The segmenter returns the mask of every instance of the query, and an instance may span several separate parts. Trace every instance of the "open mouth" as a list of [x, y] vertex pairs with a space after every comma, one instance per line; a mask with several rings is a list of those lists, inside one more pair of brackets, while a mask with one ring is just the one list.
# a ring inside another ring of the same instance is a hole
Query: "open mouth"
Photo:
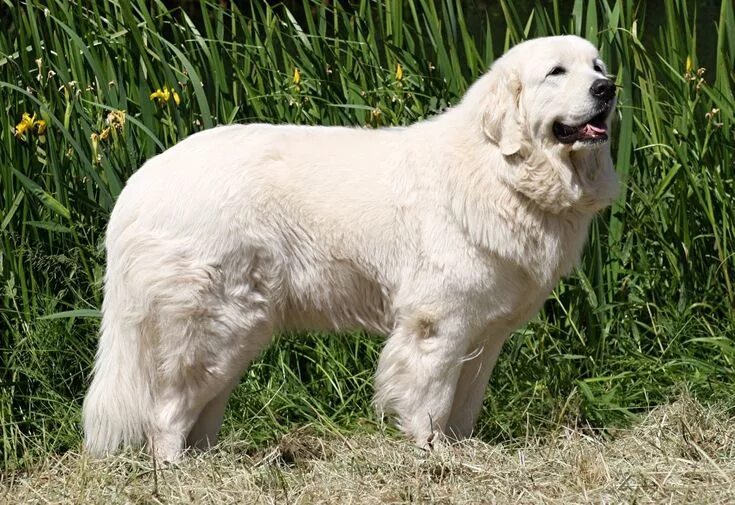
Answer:
[[606, 120], [610, 111], [609, 107], [602, 111], [590, 119], [578, 125], [574, 126], [566, 125], [559, 122], [554, 122], [553, 129], [554, 133], [558, 141], [564, 144], [572, 144], [576, 142], [595, 143], [601, 143], [607, 141], [608, 137]]

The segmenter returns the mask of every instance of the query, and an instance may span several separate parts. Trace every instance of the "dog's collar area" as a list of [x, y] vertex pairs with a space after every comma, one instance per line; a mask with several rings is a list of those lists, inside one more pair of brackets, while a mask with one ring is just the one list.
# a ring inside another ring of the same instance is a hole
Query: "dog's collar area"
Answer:
[[563, 144], [572, 144], [576, 142], [595, 143], [600, 143], [608, 140], [608, 129], [606, 121], [611, 109], [608, 107], [583, 123], [573, 126], [564, 124], [558, 121], [554, 123], [553, 128], [554, 135], [559, 142]]

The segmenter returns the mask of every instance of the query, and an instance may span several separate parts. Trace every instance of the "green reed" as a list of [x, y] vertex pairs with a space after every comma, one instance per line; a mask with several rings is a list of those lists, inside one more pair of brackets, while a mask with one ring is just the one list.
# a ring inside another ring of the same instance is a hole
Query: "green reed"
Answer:
[[[576, 275], [559, 285], [537, 318], [511, 338], [491, 385], [478, 435], [489, 439], [517, 436], [531, 429], [551, 429], [570, 420], [602, 427], [619, 423], [685, 387], [708, 397], [724, 396], [734, 376], [734, 219], [735, 16], [731, 2], [724, 1], [710, 28], [716, 35], [716, 56], [702, 54], [698, 44], [696, 1], [664, 0], [655, 11], [643, 1], [575, 1], [569, 11], [559, 2], [529, 2], [531, 9], [503, 0], [478, 16], [472, 5], [446, 0], [386, 0], [325, 3], [314, 0], [275, 6], [253, 1], [246, 9], [205, 0], [188, 9], [167, 9], [161, 1], [3, 1], [0, 40], [0, 242], [0, 425], [4, 463], [17, 464], [23, 456], [79, 444], [78, 411], [94, 349], [104, 261], [102, 244], [105, 221], [126, 179], [147, 159], [191, 133], [225, 122], [270, 122], [377, 127], [410, 123], [434, 115], [457, 101], [469, 84], [511, 45], [528, 37], [575, 32], [598, 44], [620, 90], [613, 155], [626, 186], [617, 204], [595, 221], [583, 264]], [[372, 371], [381, 340], [361, 334], [283, 338], [252, 369], [236, 393], [228, 419], [228, 429], [245, 430], [256, 444], [298, 424], [311, 423], [344, 431], [379, 427], [369, 409]], [[33, 118], [29, 131], [15, 135], [24, 112]], [[711, 61], [713, 66], [700, 71], [700, 61]]]

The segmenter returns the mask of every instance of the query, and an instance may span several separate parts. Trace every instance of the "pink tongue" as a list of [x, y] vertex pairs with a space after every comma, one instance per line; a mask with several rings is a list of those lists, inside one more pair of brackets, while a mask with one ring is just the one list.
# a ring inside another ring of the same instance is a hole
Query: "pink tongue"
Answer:
[[583, 137], [596, 137], [602, 135], [606, 133], [606, 128], [600, 128], [588, 123], [583, 127], [582, 132]]

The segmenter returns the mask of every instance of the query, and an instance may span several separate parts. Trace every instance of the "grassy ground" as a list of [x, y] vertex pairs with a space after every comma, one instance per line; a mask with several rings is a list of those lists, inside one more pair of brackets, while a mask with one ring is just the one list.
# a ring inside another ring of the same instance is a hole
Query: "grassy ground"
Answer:
[[[104, 264], [103, 229], [122, 184], [143, 161], [190, 134], [220, 123], [260, 121], [374, 127], [405, 124], [434, 115], [457, 101], [469, 84], [507, 47], [526, 38], [556, 33], [577, 33], [598, 44], [620, 90], [613, 150], [626, 190], [616, 205], [594, 222], [584, 260], [577, 273], [557, 286], [538, 317], [510, 338], [493, 377], [478, 427], [479, 442], [427, 456], [394, 439], [375, 435], [382, 430], [370, 409], [371, 377], [382, 341], [370, 335], [300, 335], [282, 339], [253, 366], [236, 392], [227, 413], [224, 450], [160, 472], [160, 493], [262, 493], [261, 502], [331, 490], [366, 498], [394, 492], [397, 497], [447, 496], [457, 482], [456, 500], [495, 490], [500, 501], [604, 499], [604, 495], [655, 500], [670, 495], [683, 502], [687, 492], [714, 499], [731, 474], [729, 416], [701, 405], [735, 405], [731, 386], [735, 380], [735, 74], [735, 11], [732, 2], [600, 0], [593, 2], [499, 2], [482, 12], [474, 4], [423, 0], [288, 3], [292, 9], [255, 2], [243, 8], [205, 0], [184, 11], [158, 1], [0, 1], [0, 232], [0, 478], [13, 497], [51, 501], [83, 494], [154, 501], [146, 460], [135, 456], [98, 463], [80, 459], [79, 410], [95, 348]], [[681, 414], [681, 403], [666, 407], [684, 389], [703, 402]], [[285, 442], [305, 445], [288, 464], [278, 454]], [[575, 461], [589, 452], [593, 476], [588, 482]], [[654, 419], [682, 419], [667, 425], [660, 439]], [[571, 427], [587, 426], [606, 435], [591, 438]], [[435, 476], [443, 457], [454, 472]], [[344, 486], [322, 480], [340, 473], [347, 480]], [[645, 418], [657, 406], [659, 418]]]
[[149, 458], [137, 453], [101, 461], [90, 460], [74, 451], [50, 457], [33, 470], [6, 474], [2, 479], [0, 498], [8, 503], [61, 504], [91, 503], [108, 504], [147, 503], [300, 503], [532, 503], [536, 504], [627, 503], [725, 504], [735, 502], [735, 424], [732, 412], [718, 406], [704, 407], [687, 395], [670, 405], [655, 409], [634, 427], [603, 436], [579, 427], [564, 427], [541, 438], [521, 440], [503, 444], [490, 444], [477, 440], [425, 452], [400, 439], [379, 435], [314, 434], [308, 425], [284, 435], [279, 442], [254, 450], [234, 433], [213, 452], [192, 455], [179, 465], [154, 469]]

